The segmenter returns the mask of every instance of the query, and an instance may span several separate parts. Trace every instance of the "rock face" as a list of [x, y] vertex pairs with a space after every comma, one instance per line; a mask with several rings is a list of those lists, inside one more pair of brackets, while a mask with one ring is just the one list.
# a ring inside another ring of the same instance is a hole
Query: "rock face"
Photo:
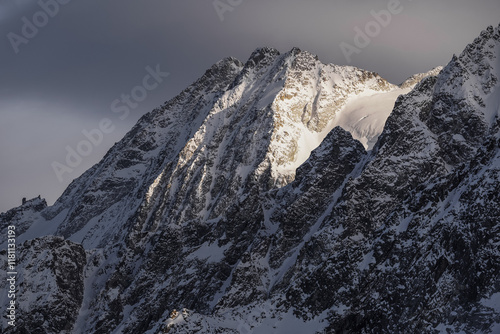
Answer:
[[[16, 283], [17, 288], [16, 323], [15, 327], [9, 327], [1, 332], [6, 333], [72, 333], [72, 329], [82, 304], [84, 292], [84, 285], [83, 272], [86, 261], [85, 251], [81, 245], [65, 240], [61, 237], [48, 236], [28, 241], [19, 246], [18, 259], [16, 266], [18, 273]], [[3, 291], [7, 290], [4, 279], [0, 286]], [[7, 296], [2, 296], [2, 304], [6, 303]]]
[[39, 197], [26, 201], [24, 199], [22, 205], [0, 214], [0, 231], [3, 235], [7, 235], [7, 229], [8, 225], [15, 225], [17, 234], [21, 234], [25, 232], [31, 225], [35, 221], [41, 218], [41, 212], [47, 208], [46, 200]]
[[[328, 332], [378, 332], [391, 331], [428, 332], [460, 329], [466, 332], [486, 332], [498, 321], [498, 307], [493, 309], [487, 300], [498, 299], [499, 179], [499, 91], [494, 88], [498, 78], [499, 31], [490, 27], [459, 57], [455, 57], [439, 76], [425, 79], [410, 93], [399, 98], [381, 136], [361, 174], [346, 184], [340, 201], [335, 206], [322, 228], [306, 246], [312, 250], [296, 264], [297, 268], [314, 265], [314, 271], [308, 275], [295, 274], [291, 277], [292, 287], [286, 292], [293, 305], [300, 305], [311, 314], [318, 314], [329, 308], [341, 308], [344, 313], [330, 312]], [[317, 296], [310, 297], [315, 292], [314, 281], [327, 288]]]
[[[500, 328], [500, 231], [500, 84], [500, 28], [489, 28], [444, 68], [410, 78], [399, 88], [373, 73], [350, 67], [325, 65], [309, 53], [294, 49], [283, 55], [271, 48], [257, 49], [244, 64], [231, 57], [217, 63], [178, 96], [147, 115], [96, 165], [72, 183], [54, 206], [37, 205], [35, 212], [27, 203], [0, 216], [2, 229], [13, 223], [20, 227], [18, 242], [24, 242], [17, 266], [23, 269], [20, 309], [38, 316], [23, 316], [25, 331], [92, 333], [315, 333], [440, 332], [493, 333]], [[369, 105], [401, 94], [389, 110], [370, 110]], [[185, 310], [172, 320], [172, 309]], [[71, 320], [63, 325], [61, 315]], [[48, 284], [37, 284], [42, 276]]]

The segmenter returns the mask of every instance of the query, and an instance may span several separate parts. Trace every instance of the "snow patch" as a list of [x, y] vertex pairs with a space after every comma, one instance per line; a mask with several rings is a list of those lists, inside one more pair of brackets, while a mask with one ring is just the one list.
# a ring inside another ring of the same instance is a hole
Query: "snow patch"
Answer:
[[205, 242], [195, 251], [190, 254], [187, 258], [189, 260], [197, 259], [201, 260], [205, 260], [208, 262], [213, 263], [222, 261], [224, 258], [224, 253], [230, 246], [230, 244], [225, 245], [222, 247], [220, 247], [215, 243], [210, 244], [209, 242]]
[[481, 299], [480, 303], [485, 306], [490, 308], [494, 309], [496, 313], [499, 313], [500, 311], [500, 292], [497, 292], [493, 294], [488, 298], [485, 298]]
[[367, 92], [351, 99], [341, 111], [337, 115], [332, 127], [339, 126], [351, 133], [354, 139], [360, 141], [367, 150], [371, 150], [382, 132], [384, 128], [386, 121], [393, 109], [396, 101], [399, 96], [408, 93], [411, 89], [408, 88], [404, 89], [396, 89], [389, 92], [371, 94]]

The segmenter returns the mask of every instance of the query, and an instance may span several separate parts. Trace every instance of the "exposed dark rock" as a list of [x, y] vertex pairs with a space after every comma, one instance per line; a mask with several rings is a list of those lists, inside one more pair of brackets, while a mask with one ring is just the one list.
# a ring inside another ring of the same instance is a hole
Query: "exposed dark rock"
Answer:
[[[442, 69], [412, 77], [404, 85], [415, 89], [399, 97], [373, 150], [366, 152], [362, 144], [342, 128], [331, 125], [349, 99], [366, 91], [387, 92], [397, 88], [373, 73], [353, 68], [321, 64], [315, 56], [296, 48], [283, 55], [271, 48], [257, 49], [245, 64], [231, 57], [219, 62], [179, 95], [140, 119], [136, 126], [106, 154], [102, 161], [72, 183], [52, 208], [38, 198], [0, 216], [1, 229], [15, 223], [19, 240], [36, 234], [32, 224], [46, 224], [58, 234], [78, 241], [82, 245], [51, 236], [26, 241], [20, 249], [17, 267], [24, 272], [19, 281], [20, 304], [18, 330], [31, 333], [110, 333], [114, 331], [132, 333], [249, 333], [257, 327], [272, 333], [277, 327], [307, 324], [311, 333], [488, 333], [499, 329], [500, 259], [500, 125], [498, 108], [500, 29], [491, 27]], [[171, 310], [187, 308], [182, 316], [171, 318]], [[302, 145], [312, 146], [315, 139], [319, 146], [304, 153]]]

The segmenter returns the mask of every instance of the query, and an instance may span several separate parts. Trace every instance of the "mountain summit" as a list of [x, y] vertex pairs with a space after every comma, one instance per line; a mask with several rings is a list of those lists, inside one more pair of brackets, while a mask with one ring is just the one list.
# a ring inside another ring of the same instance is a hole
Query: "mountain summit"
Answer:
[[[256, 49], [245, 64], [234, 58], [225, 58], [206, 71], [203, 76], [170, 101], [142, 117], [130, 132], [97, 164], [72, 183], [52, 207], [37, 198], [0, 216], [0, 226], [5, 236], [8, 225], [20, 226], [18, 263], [19, 305], [16, 329], [30, 333], [302, 333], [440, 332], [493, 333], [500, 329], [499, 285], [500, 259], [500, 119], [500, 28], [489, 27], [458, 56], [454, 56], [447, 66], [414, 76], [397, 87], [376, 74], [353, 67], [322, 64], [316, 56], [296, 48], [282, 55], [273, 48]], [[3, 333], [16, 332], [2, 324]]]

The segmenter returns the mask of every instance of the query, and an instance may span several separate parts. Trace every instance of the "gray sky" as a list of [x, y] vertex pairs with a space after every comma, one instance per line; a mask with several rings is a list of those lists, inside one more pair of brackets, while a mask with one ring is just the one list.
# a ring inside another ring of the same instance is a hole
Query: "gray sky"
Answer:
[[[254, 49], [261, 46], [272, 46], [285, 53], [295, 46], [318, 55], [322, 62], [355, 66], [376, 72], [395, 84], [412, 75], [447, 63], [454, 53], [458, 53], [489, 25], [499, 25], [500, 0], [401, 0], [389, 19], [382, 16], [388, 24], [372, 26], [370, 42], [360, 46], [348, 62], [341, 48], [342, 42], [355, 46], [356, 27], [363, 30], [375, 20], [370, 11], [386, 11], [395, 0], [330, 1], [322, 0], [217, 0], [220, 7], [218, 14], [213, 0], [140, 0], [101, 1], [93, 0], [57, 0], [69, 3], [54, 6], [55, 0], [41, 0], [51, 15], [43, 13], [40, 2], [25, 0], [0, 0], [0, 212], [21, 204], [22, 197], [31, 198], [41, 194], [51, 205], [72, 180], [101, 159], [105, 152], [129, 130], [140, 116], [173, 97], [222, 57], [233, 56], [245, 61]], [[68, 146], [75, 150], [80, 142], [86, 139], [82, 131], [96, 129], [103, 118], [109, 118], [114, 129], [91, 147], [89, 153], [59, 180], [51, 165], [55, 161], [64, 164]], [[114, 113], [111, 105], [117, 99], [133, 92], [137, 98], [129, 115]], [[158, 85], [150, 78], [147, 91], [143, 87], [143, 78], [158, 65], [161, 72], [170, 72]]]

